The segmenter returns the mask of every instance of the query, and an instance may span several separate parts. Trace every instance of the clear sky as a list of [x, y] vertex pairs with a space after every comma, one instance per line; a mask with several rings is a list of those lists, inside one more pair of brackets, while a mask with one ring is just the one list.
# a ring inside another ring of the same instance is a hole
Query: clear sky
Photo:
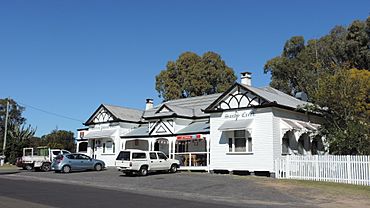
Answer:
[[[316, 38], [328, 33], [330, 29], [336, 25], [347, 25], [356, 19], [366, 19], [370, 11], [370, 1], [246, 1], [228, 0], [160, 1], [114, 1], [106, 0], [96, 1], [68, 0], [60, 1], [0, 0], [0, 98], [11, 97], [21, 104], [27, 105], [24, 114], [28, 123], [37, 128], [36, 135], [41, 136], [56, 128], [75, 132], [77, 128], [83, 127], [82, 121], [86, 121], [101, 103], [111, 104], [141, 109], [145, 107], [145, 98], [154, 98], [155, 104], [161, 102], [155, 89], [155, 77], [166, 65], [167, 61], [176, 59], [182, 52], [191, 51], [201, 54], [208, 51], [214, 51], [220, 54], [227, 64], [234, 69], [238, 76], [241, 71], [252, 71], [253, 86], [264, 86], [269, 84], [270, 76], [263, 73], [263, 66], [266, 61], [280, 54], [286, 40], [295, 35], [303, 35], [305, 39]], [[68, 119], [39, 111], [29, 106], [75, 119]]]

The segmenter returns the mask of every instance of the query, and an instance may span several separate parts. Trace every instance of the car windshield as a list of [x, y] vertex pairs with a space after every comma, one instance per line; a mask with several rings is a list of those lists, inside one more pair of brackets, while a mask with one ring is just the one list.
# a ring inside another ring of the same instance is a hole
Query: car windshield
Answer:
[[130, 159], [130, 152], [126, 151], [121, 151], [117, 157], [116, 160], [124, 160], [129, 161]]

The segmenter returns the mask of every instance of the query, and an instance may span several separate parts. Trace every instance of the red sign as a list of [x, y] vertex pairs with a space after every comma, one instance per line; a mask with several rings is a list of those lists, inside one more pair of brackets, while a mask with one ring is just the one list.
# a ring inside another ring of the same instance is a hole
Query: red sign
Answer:
[[199, 134], [195, 134], [197, 135], [187, 135], [177, 136], [177, 140], [189, 140], [196, 139], [200, 139], [202, 138], [201, 136], [203, 135]]

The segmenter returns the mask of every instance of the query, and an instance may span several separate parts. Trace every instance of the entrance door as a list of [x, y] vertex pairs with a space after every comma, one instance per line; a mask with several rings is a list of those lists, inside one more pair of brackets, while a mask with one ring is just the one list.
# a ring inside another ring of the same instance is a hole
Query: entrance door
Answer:
[[159, 140], [158, 138], [154, 144], [154, 151], [162, 151], [164, 153], [168, 156], [169, 156], [169, 143], [168, 139], [160, 138]]

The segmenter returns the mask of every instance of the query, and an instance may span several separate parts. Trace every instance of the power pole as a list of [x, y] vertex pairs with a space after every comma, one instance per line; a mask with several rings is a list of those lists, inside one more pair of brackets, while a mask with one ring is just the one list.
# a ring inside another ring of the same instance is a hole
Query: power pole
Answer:
[[6, 146], [7, 132], [8, 115], [9, 113], [9, 98], [7, 98], [6, 112], [5, 121], [4, 127], [5, 125], [4, 135], [3, 150], [3, 156], [5, 160], [5, 150]]

